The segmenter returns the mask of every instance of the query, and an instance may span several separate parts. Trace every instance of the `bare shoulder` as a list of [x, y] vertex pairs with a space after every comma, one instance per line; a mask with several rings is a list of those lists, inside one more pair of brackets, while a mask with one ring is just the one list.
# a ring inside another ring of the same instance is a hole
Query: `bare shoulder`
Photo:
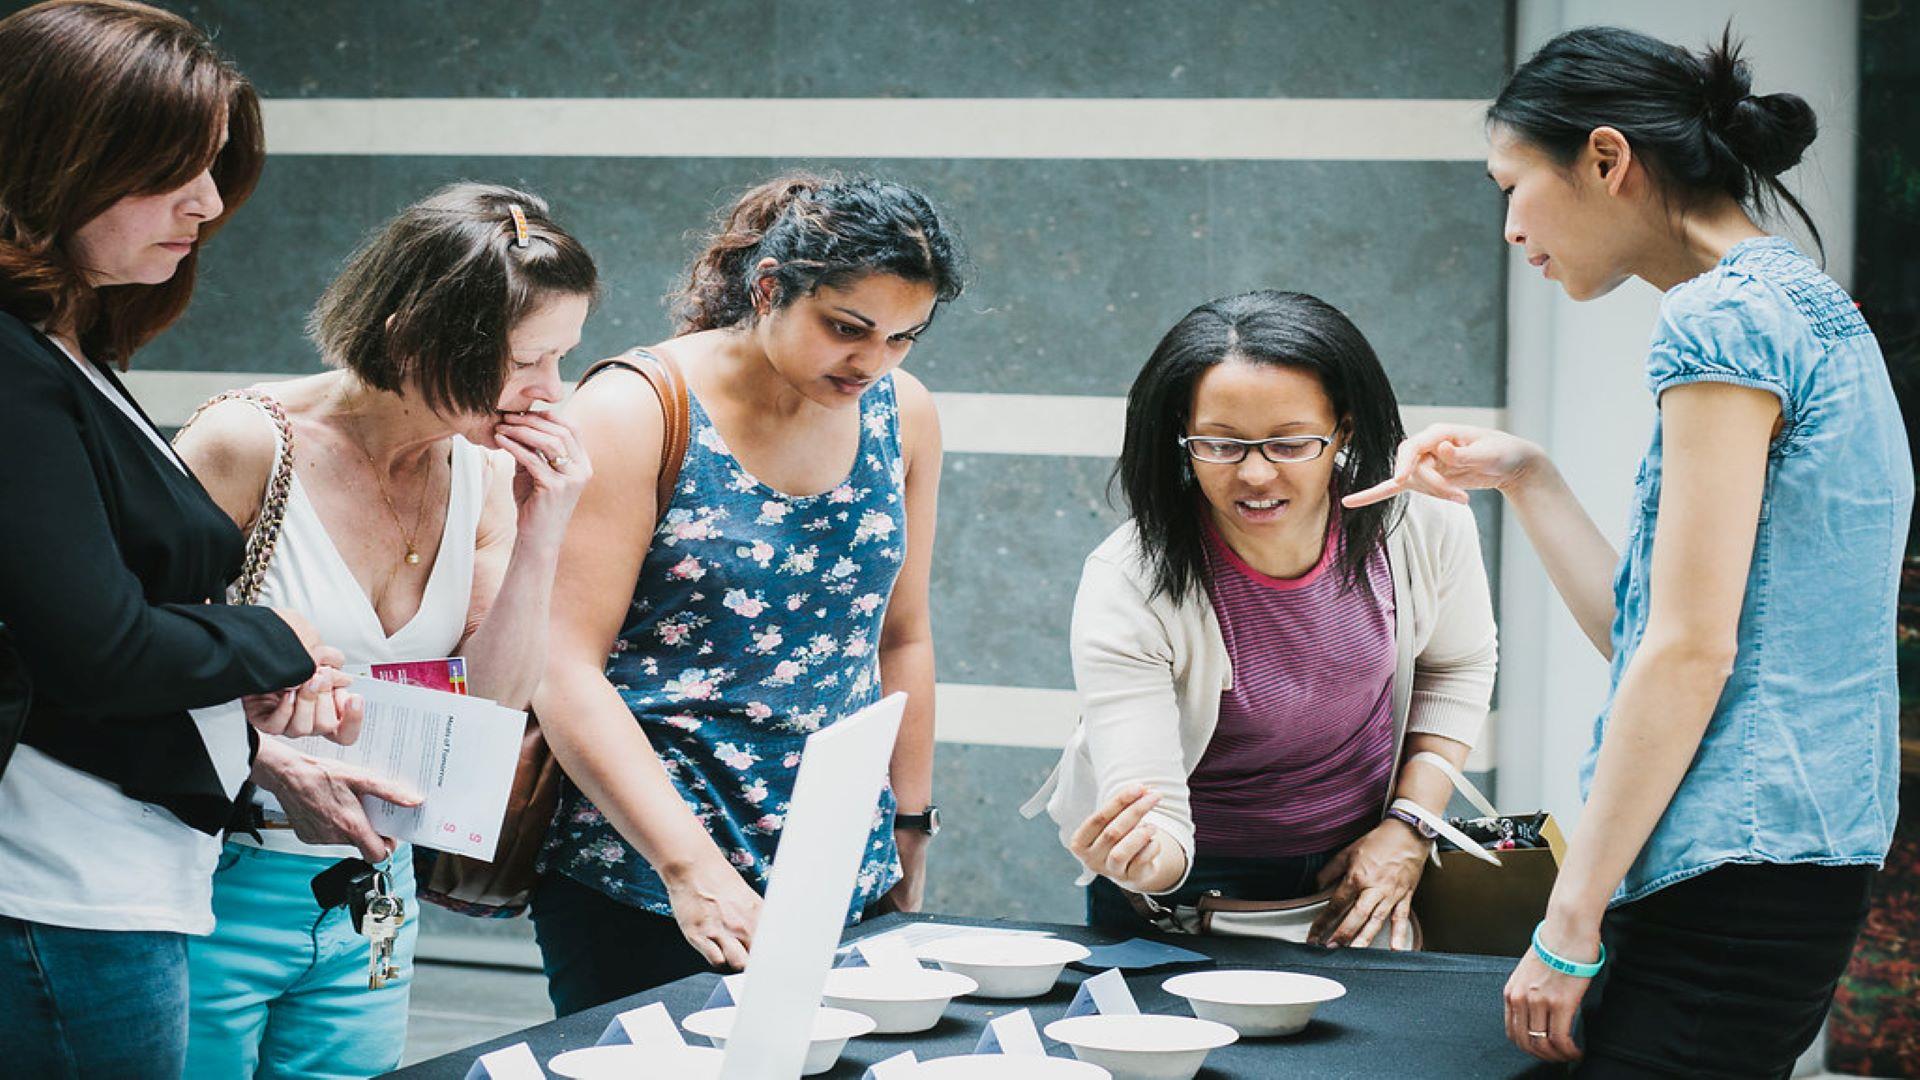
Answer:
[[257, 513], [280, 448], [273, 420], [259, 405], [243, 399], [231, 398], [208, 405], [173, 440], [177, 451], [222, 509], [241, 526], [249, 526]]
[[575, 427], [590, 453], [597, 474], [604, 466], [621, 472], [623, 467], [645, 472], [658, 469], [661, 439], [665, 428], [665, 410], [651, 383], [636, 370], [616, 365], [601, 370], [579, 386], [560, 409], [560, 415]]
[[917, 452], [936, 454], [940, 452], [942, 440], [938, 415], [933, 395], [920, 379], [905, 370], [895, 370], [894, 376], [896, 402], [900, 418], [902, 442], [910, 457]]
[[278, 440], [273, 420], [261, 406], [245, 399], [230, 398], [207, 405], [175, 438], [175, 447], [204, 481], [211, 474], [222, 477], [255, 476], [263, 483], [278, 452]]

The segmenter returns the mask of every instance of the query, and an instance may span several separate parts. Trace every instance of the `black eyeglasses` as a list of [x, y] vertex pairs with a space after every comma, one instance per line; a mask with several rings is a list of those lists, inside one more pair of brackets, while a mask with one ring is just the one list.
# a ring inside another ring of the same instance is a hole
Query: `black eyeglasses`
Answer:
[[1278, 465], [1310, 462], [1321, 456], [1334, 440], [1332, 436], [1302, 435], [1253, 440], [1211, 436], [1179, 436], [1178, 442], [1194, 460], [1213, 464], [1236, 464], [1242, 462], [1252, 448], [1258, 447], [1265, 459]]

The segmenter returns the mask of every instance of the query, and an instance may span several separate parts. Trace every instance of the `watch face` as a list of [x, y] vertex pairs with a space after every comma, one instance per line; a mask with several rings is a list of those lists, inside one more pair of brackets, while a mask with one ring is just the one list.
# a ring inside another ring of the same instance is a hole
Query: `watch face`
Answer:
[[929, 835], [936, 835], [941, 829], [941, 814], [938, 806], [930, 806], [925, 816], [927, 820], [926, 830]]

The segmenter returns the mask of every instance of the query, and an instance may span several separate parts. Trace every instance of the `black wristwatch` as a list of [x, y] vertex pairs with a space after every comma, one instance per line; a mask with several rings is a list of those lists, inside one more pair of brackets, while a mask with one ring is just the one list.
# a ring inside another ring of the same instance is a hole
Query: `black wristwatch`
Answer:
[[915, 830], [926, 833], [929, 837], [936, 836], [942, 828], [940, 811], [937, 806], [929, 805], [925, 812], [917, 814], [896, 813], [894, 823], [895, 830]]

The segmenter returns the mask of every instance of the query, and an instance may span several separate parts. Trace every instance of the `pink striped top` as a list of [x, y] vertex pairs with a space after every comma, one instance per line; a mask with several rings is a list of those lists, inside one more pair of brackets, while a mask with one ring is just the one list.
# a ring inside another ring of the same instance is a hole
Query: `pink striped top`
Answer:
[[1321, 562], [1298, 580], [1272, 579], [1249, 566], [1209, 527], [1208, 588], [1231, 661], [1233, 688], [1222, 693], [1218, 725], [1206, 752], [1189, 778], [1198, 856], [1263, 857], [1313, 854], [1338, 850], [1378, 823], [1391, 780], [1393, 743], [1392, 694], [1396, 657], [1393, 587], [1383, 548], [1365, 567], [1371, 593], [1349, 586], [1337, 562], [1340, 546], [1338, 528], [1331, 530]]

